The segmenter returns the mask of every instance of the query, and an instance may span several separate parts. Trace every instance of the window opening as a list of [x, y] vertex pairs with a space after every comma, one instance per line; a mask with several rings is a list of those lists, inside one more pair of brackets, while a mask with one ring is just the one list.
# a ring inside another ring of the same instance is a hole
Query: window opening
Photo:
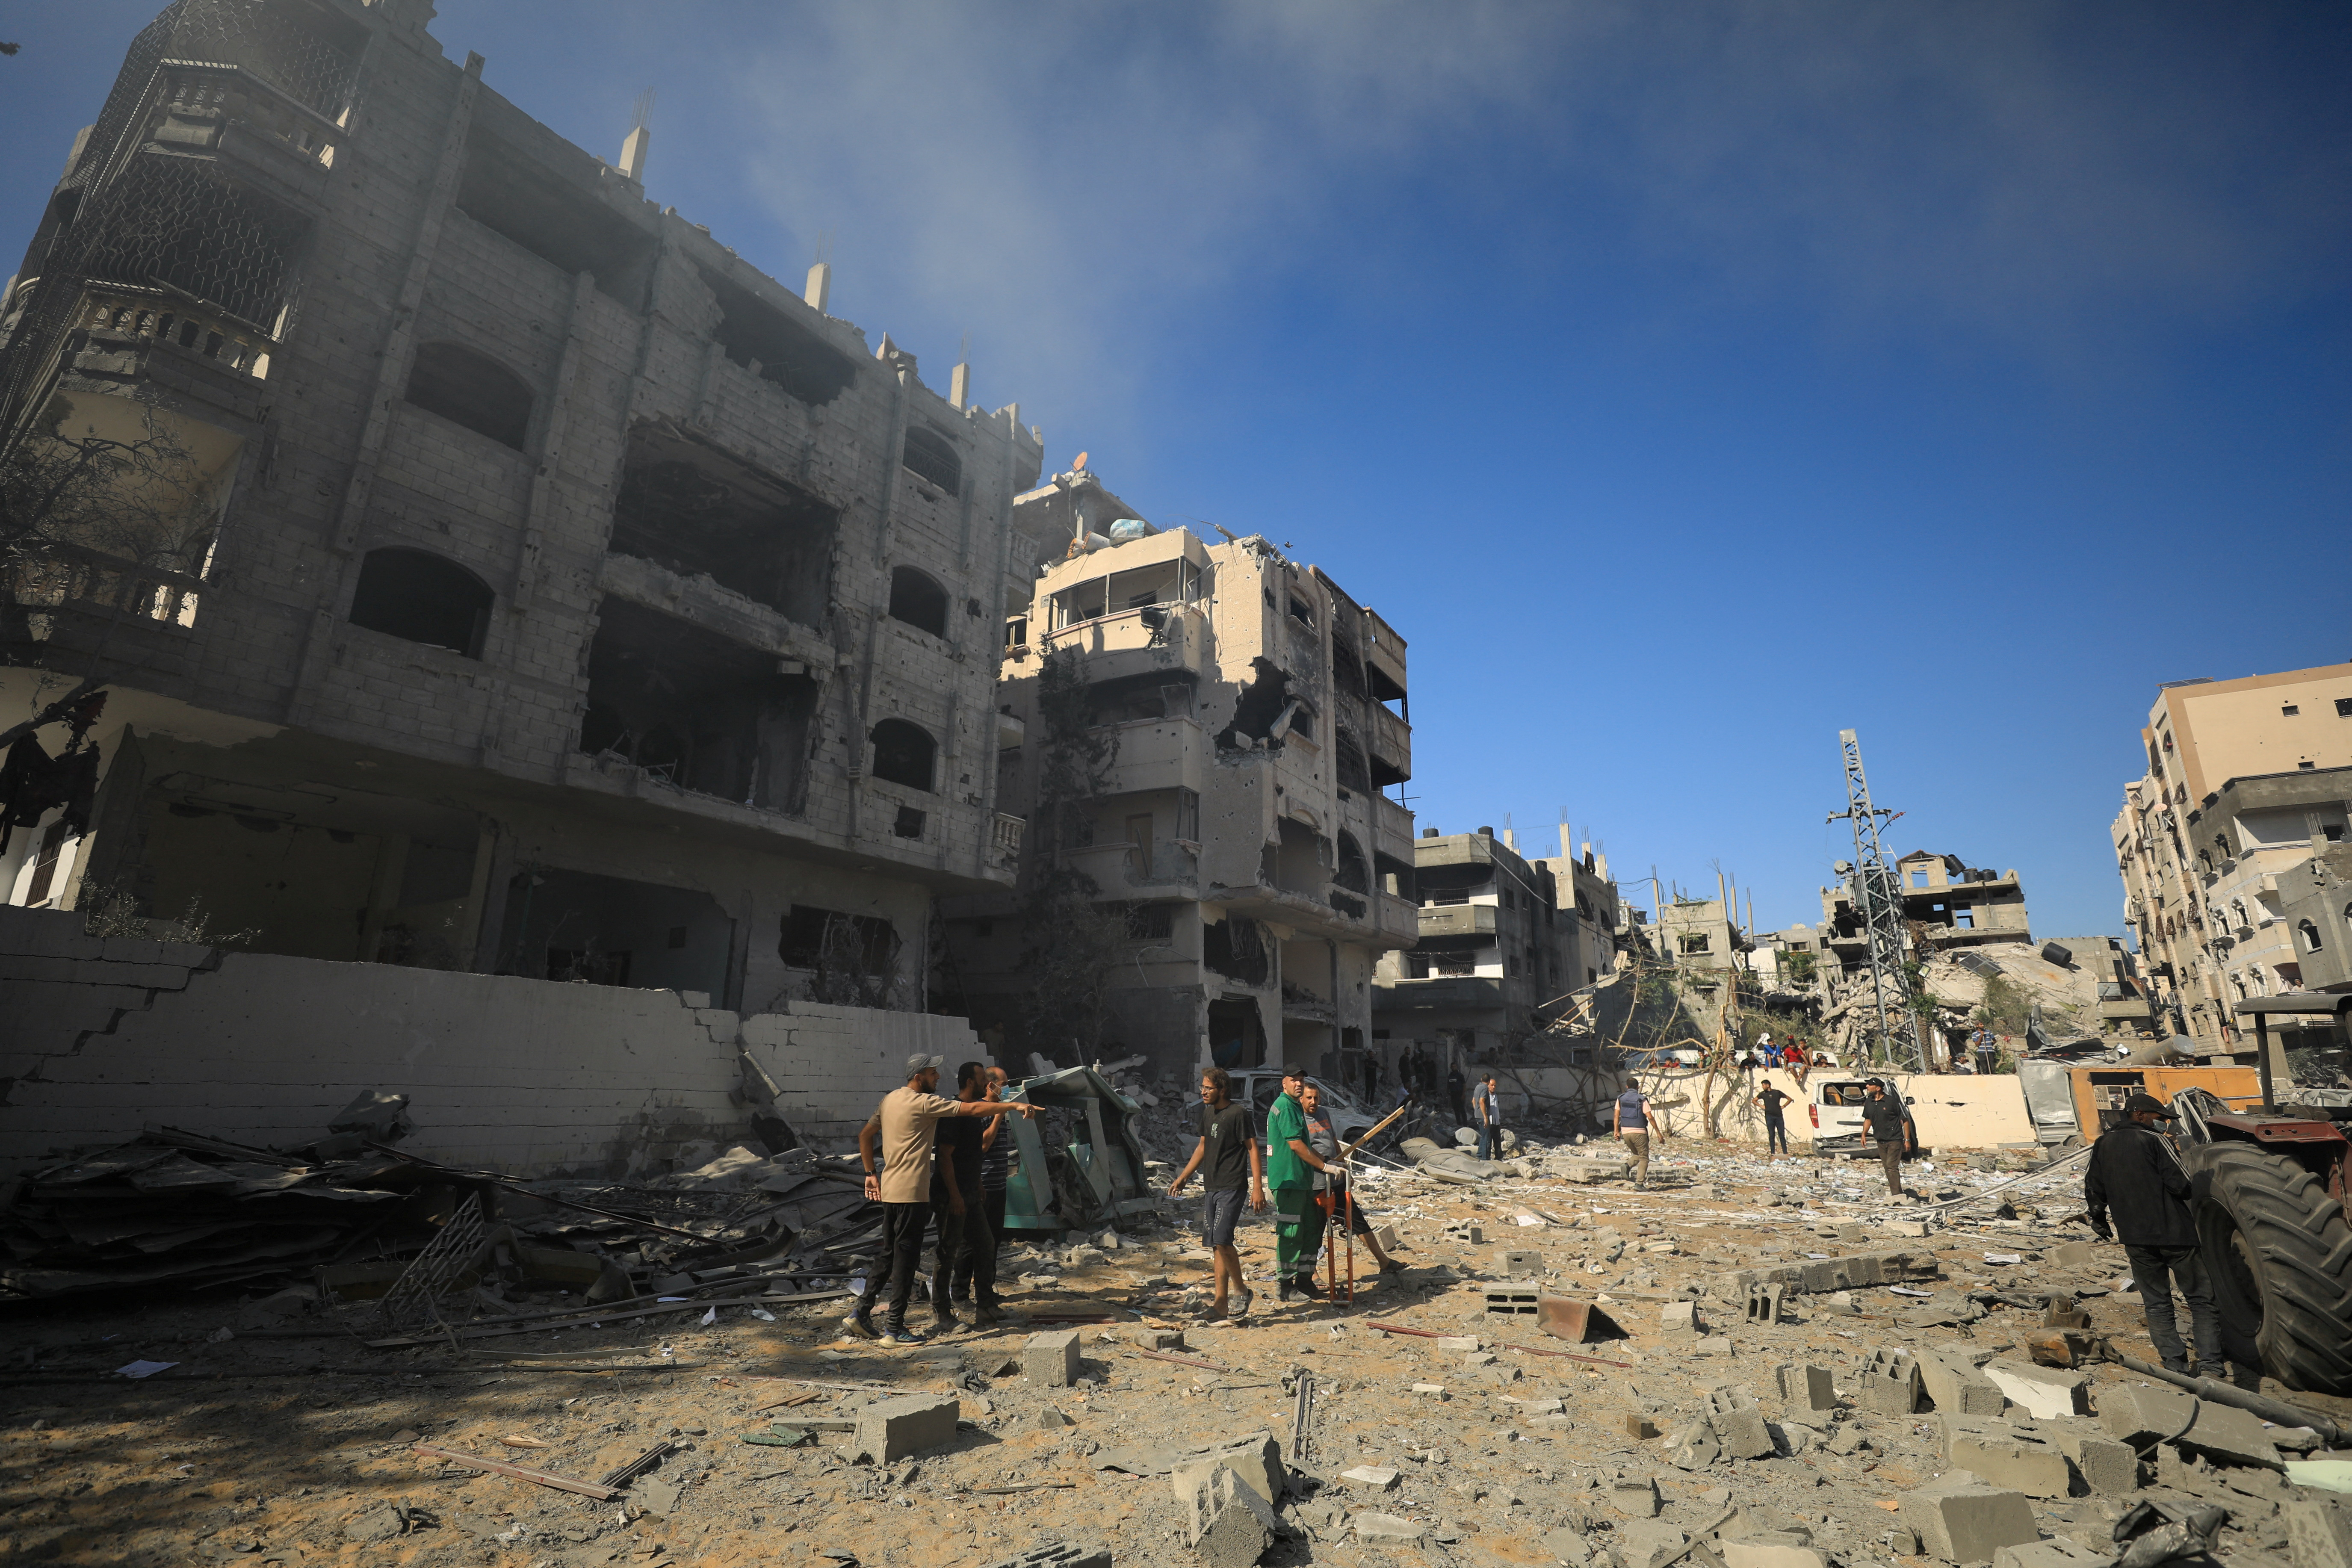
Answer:
[[[570, 275], [593, 273], [597, 289], [632, 310], [642, 309], [656, 245], [653, 236], [605, 204], [597, 192], [478, 126], [468, 135], [464, 173], [456, 204], [467, 216]], [[580, 155], [582, 179], [593, 179], [593, 161]]]
[[1131, 904], [1126, 911], [1126, 930], [1129, 941], [1167, 941], [1172, 937], [1175, 906], [1168, 903]]
[[920, 809], [902, 805], [897, 811], [893, 832], [896, 837], [919, 839], [923, 836], [927, 814]]
[[888, 616], [945, 639], [950, 599], [945, 588], [927, 574], [912, 566], [898, 566], [892, 574]]
[[778, 955], [788, 967], [813, 972], [809, 989], [814, 1000], [839, 1005], [876, 1006], [886, 1003], [896, 982], [898, 963], [904, 945], [891, 923], [882, 917], [852, 914], [818, 907], [794, 905], [782, 919]]
[[798, 307], [771, 303], [719, 272], [698, 266], [697, 269], [722, 314], [712, 333], [727, 358], [802, 402], [815, 405], [825, 405], [856, 381], [856, 361], [825, 342], [815, 331], [793, 316]]
[[832, 590], [832, 557], [839, 515], [806, 492], [716, 448], [659, 426], [645, 426], [632, 432], [614, 521], [610, 550], [646, 560], [688, 578], [702, 574], [807, 626], [824, 626]]
[[903, 466], [921, 479], [952, 495], [961, 493], [961, 458], [951, 439], [926, 426], [911, 424], [907, 430], [902, 454]]
[[386, 547], [370, 552], [363, 561], [348, 617], [352, 624], [417, 643], [446, 648], [472, 658], [480, 658], [494, 596], [492, 590], [470, 571], [437, 554], [404, 547]]
[[885, 719], [875, 726], [870, 733], [874, 747], [873, 777], [929, 794], [933, 790], [937, 744], [928, 732], [913, 723], [898, 719]]
[[1265, 985], [1271, 974], [1270, 949], [1264, 928], [1254, 920], [1230, 915], [1223, 921], [1203, 925], [1202, 963], [1213, 973], [1252, 986]]
[[589, 689], [579, 749], [592, 755], [617, 757], [679, 787], [761, 808], [797, 813], [805, 806], [807, 745], [819, 688], [806, 675], [779, 675], [775, 658], [677, 618], [608, 596], [602, 604], [588, 663]]
[[492, 359], [456, 343], [433, 341], [418, 347], [404, 395], [410, 404], [514, 449], [522, 450], [528, 435], [534, 399], [529, 386], [520, 376]]

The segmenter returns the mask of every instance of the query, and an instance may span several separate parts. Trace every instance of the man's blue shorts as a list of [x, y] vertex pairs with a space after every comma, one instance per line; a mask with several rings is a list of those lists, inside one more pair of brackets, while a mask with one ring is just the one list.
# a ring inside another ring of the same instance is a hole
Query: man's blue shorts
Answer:
[[1226, 1190], [1212, 1190], [1203, 1194], [1202, 1226], [1204, 1244], [1211, 1247], [1232, 1246], [1246, 1194], [1240, 1188]]

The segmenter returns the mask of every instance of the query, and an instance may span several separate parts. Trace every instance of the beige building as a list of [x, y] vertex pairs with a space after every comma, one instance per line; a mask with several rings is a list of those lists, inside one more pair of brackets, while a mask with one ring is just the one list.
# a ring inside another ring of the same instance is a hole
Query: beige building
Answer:
[[935, 896], [1010, 884], [1013, 866], [995, 807], [996, 665], [1016, 494], [1036, 484], [1042, 439], [1009, 405], [982, 411], [961, 366], [937, 389], [907, 353], [827, 312], [825, 271], [787, 287], [656, 196], [642, 132], [610, 163], [537, 122], [429, 37], [427, 0], [292, 6], [183, 0], [137, 37], [100, 120], [77, 141], [0, 313], [5, 434], [62, 411], [65, 435], [137, 436], [148, 416], [189, 456], [152, 482], [175, 489], [169, 530], [68, 534], [10, 562], [0, 613], [0, 707], [23, 717], [90, 670], [106, 684], [93, 796], [41, 816], [0, 858], [0, 893], [21, 904], [78, 909], [103, 900], [175, 917], [194, 901], [251, 952], [669, 989], [747, 1011], [802, 997], [921, 1009]]
[[2147, 771], [2129, 786], [2110, 836], [2125, 887], [2125, 913], [2158, 998], [2182, 1031], [2211, 1049], [2230, 1044], [2237, 1028], [2228, 1005], [2243, 997], [2294, 990], [2305, 984], [2281, 893], [2297, 868], [2346, 834], [2347, 779], [2352, 771], [2352, 663], [2223, 681], [2200, 679], [2162, 686], [2141, 733]]
[[[1382, 953], [1412, 946], [1419, 933], [1411, 813], [1381, 792], [1412, 774], [1405, 641], [1318, 569], [1293, 563], [1261, 536], [1209, 545], [1185, 529], [1154, 530], [1091, 474], [1073, 470], [1015, 500], [1014, 524], [1038, 567], [1025, 612], [1010, 616], [998, 691], [997, 805], [1024, 819], [1040, 798], [1050, 747], [1036, 701], [1042, 659], [1066, 648], [1083, 658], [1095, 733], [1117, 747], [1085, 841], [1067, 852], [1127, 931], [1099, 1051], [1143, 1055], [1173, 1072], [1210, 1060], [1230, 1066], [1295, 1065], [1325, 1074], [1359, 1075], [1371, 1039], [1373, 972]], [[1071, 1043], [1022, 1036], [1026, 944], [1016, 893], [961, 899], [947, 906], [947, 933], [963, 1006], [1016, 1060], [1033, 1049], [1066, 1062]], [[1034, 853], [1024, 855], [1024, 879], [1040, 872]]]

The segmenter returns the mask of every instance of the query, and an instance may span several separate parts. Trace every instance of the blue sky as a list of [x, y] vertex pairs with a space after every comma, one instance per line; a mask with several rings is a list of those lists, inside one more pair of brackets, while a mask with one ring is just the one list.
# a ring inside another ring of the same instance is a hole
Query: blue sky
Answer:
[[[1812, 919], [1841, 837], [1837, 731], [1857, 726], [1896, 854], [1921, 846], [2021, 872], [2038, 933], [2118, 931], [2120, 895], [2105, 839], [2156, 682], [2352, 659], [2352, 6], [2129, 4], [690, 4], [445, 0], [433, 30], [454, 59], [480, 50], [488, 84], [594, 153], [614, 157], [637, 91], [656, 90], [648, 190], [786, 280], [830, 234], [835, 311], [918, 353], [936, 384], [969, 333], [977, 396], [1043, 426], [1052, 468], [1077, 453], [1155, 521], [1204, 519], [1294, 543], [1411, 639], [1418, 813], [1448, 832], [1513, 817], [1544, 851], [1561, 805], [1619, 872], [1711, 889], [1717, 862], [1753, 892], [1762, 924]], [[16, 255], [56, 171], [152, 4], [0, 5], [0, 115], [14, 151], [0, 171], [0, 247]]]

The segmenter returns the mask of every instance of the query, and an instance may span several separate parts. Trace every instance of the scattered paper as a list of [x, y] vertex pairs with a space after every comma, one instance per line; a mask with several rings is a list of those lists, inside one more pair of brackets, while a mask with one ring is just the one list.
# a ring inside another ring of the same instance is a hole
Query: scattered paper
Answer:
[[2021, 1255], [1988, 1252], [1982, 1255], [1985, 1262], [1999, 1265], [2013, 1265], [2021, 1263], [2023, 1259]]
[[177, 1365], [179, 1363], [145, 1360], [136, 1360], [117, 1370], [117, 1374], [132, 1379], [142, 1379]]
[[1901, 1285], [1886, 1287], [1893, 1293], [1908, 1297], [1922, 1299], [1932, 1298], [1933, 1292]]
[[764, 1308], [753, 1307], [751, 1314], [757, 1320], [767, 1322], [772, 1322], [776, 1321], [774, 1315]]
[[712, 1326], [718, 1321], [718, 1315], [715, 1306], [709, 1309], [698, 1321], [701, 1326]]

